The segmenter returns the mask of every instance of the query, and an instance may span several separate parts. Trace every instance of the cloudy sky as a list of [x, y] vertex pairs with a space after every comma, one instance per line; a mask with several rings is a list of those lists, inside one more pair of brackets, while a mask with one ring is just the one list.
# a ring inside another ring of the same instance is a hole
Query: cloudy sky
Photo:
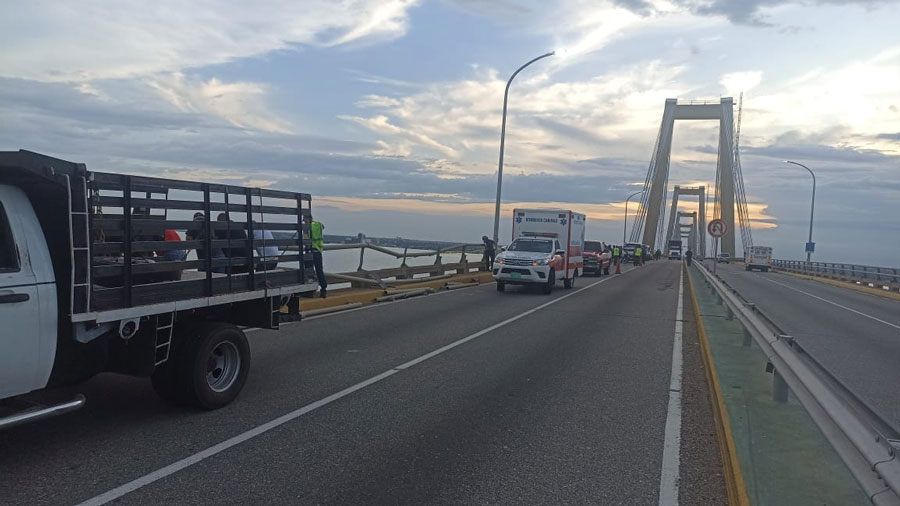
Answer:
[[[0, 26], [0, 149], [29, 149], [85, 163], [92, 169], [231, 182], [312, 192], [317, 216], [334, 233], [474, 241], [491, 232], [503, 90], [507, 78], [519, 65], [550, 50], [565, 50], [526, 69], [511, 87], [504, 179], [504, 219], [514, 206], [560, 206], [588, 213], [588, 236], [609, 241], [621, 239], [624, 197], [643, 184], [666, 99], [705, 100], [744, 93], [741, 155], [756, 244], [774, 245], [778, 258], [801, 258], [807, 231], [811, 182], [808, 172], [781, 162], [788, 158], [809, 165], [818, 175], [815, 239], [818, 259], [897, 266], [900, 241], [900, 7], [896, 1], [853, 0], [557, 0], [317, 0], [236, 2], [213, 0], [101, 1], [31, 1], [6, 5]], [[675, 131], [669, 184], [715, 184], [717, 123], [681, 122]], [[504, 220], [501, 235], [508, 236], [509, 220]]]

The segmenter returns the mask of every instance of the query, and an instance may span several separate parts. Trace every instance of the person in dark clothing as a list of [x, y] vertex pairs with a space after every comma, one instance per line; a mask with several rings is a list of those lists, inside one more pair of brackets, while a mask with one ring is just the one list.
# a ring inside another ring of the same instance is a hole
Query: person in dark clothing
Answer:
[[494, 241], [490, 239], [486, 235], [481, 238], [484, 244], [483, 259], [484, 264], [487, 271], [491, 271], [495, 258], [495, 245]]
[[[225, 256], [227, 257], [245, 260], [246, 264], [242, 265], [231, 265], [231, 273], [244, 273], [249, 271], [250, 265], [253, 259], [246, 259], [247, 253], [246, 247], [238, 246], [231, 246], [222, 250]], [[246, 232], [235, 223], [232, 223], [230, 228], [216, 230], [215, 235], [216, 239], [225, 240], [223, 239], [234, 240], [247, 240]], [[224, 212], [217, 215], [217, 222], [229, 223], [229, 216]]]
[[688, 266], [691, 266], [693, 253], [691, 250], [688, 250], [685, 254], [685, 259]]
[[661, 255], [661, 252], [658, 248], [654, 253], [654, 260], [659, 260], [659, 259]]
[[[193, 217], [195, 224], [193, 228], [187, 230], [186, 235], [187, 240], [193, 241], [206, 239], [206, 233], [205, 214], [201, 212], [196, 212]], [[198, 260], [207, 260], [207, 252], [205, 248], [196, 248]], [[220, 248], [212, 248], [212, 259], [224, 258], [224, 254]], [[225, 266], [213, 267], [212, 272], [221, 273], [225, 273]], [[200, 271], [206, 271], [205, 266], [201, 265], [198, 269]]]

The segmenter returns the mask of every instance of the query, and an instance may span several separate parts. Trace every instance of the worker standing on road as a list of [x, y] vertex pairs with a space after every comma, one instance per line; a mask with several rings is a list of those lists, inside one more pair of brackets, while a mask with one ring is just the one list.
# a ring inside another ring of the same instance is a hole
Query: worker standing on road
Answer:
[[490, 239], [485, 235], [481, 238], [484, 244], [483, 256], [483, 260], [485, 267], [485, 271], [491, 271], [495, 258], [495, 246], [494, 241]]
[[323, 235], [324, 225], [320, 222], [314, 221], [311, 215], [307, 215], [303, 218], [309, 229], [309, 237], [311, 244], [314, 266], [320, 289], [320, 298], [326, 298], [327, 282], [325, 276], [323, 265], [323, 259], [324, 239]]
[[688, 266], [690, 267], [692, 263], [692, 259], [693, 253], [690, 249], [685, 253], [685, 257], [687, 265]]
[[612, 250], [612, 252], [613, 262], [618, 266], [621, 260], [621, 250], [619, 246], [614, 246]]
[[659, 260], [659, 259], [661, 255], [661, 251], [658, 249], [657, 249], [654, 254], [654, 260]]
[[637, 247], [634, 252], [633, 261], [633, 265], [636, 267], [643, 264], [643, 250], [641, 247]]

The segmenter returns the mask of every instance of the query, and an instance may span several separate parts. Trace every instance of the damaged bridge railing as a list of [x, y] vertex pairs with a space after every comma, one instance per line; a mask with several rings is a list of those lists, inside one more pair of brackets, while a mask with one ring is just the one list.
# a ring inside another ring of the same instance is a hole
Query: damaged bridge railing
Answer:
[[[461, 243], [434, 250], [418, 250], [410, 251], [410, 248], [388, 248], [367, 242], [343, 244], [325, 244], [323, 257], [326, 270], [326, 278], [330, 284], [349, 283], [351, 287], [378, 286], [385, 289], [388, 284], [395, 285], [447, 278], [455, 274], [465, 274], [471, 272], [488, 271], [482, 260], [483, 248], [482, 243]], [[358, 266], [355, 271], [330, 272], [329, 253], [343, 250], [359, 250]], [[384, 264], [383, 254], [400, 262], [398, 266], [373, 269], [366, 269], [367, 250], [370, 258], [374, 253], [380, 256], [379, 263]], [[410, 265], [409, 260], [434, 257], [434, 261], [426, 264]], [[445, 263], [444, 256], [455, 256], [460, 255], [456, 261]]]

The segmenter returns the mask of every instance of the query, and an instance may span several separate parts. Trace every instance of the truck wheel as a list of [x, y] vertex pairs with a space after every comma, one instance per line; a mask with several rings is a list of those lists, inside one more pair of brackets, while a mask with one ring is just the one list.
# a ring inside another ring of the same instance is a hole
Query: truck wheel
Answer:
[[499, 292], [504, 292], [505, 290], [505, 283], [502, 281], [497, 281], [496, 284], [496, 290]]
[[178, 353], [175, 375], [179, 400], [207, 410], [213, 410], [223, 407], [233, 401], [242, 389], [249, 374], [250, 360], [249, 344], [243, 331], [231, 324], [223, 323], [204, 323], [196, 327], [183, 344], [184, 353]]
[[549, 272], [548, 277], [547, 284], [543, 285], [542, 290], [544, 294], [549, 294], [552, 292], [555, 282], [555, 272], [552, 268]]

